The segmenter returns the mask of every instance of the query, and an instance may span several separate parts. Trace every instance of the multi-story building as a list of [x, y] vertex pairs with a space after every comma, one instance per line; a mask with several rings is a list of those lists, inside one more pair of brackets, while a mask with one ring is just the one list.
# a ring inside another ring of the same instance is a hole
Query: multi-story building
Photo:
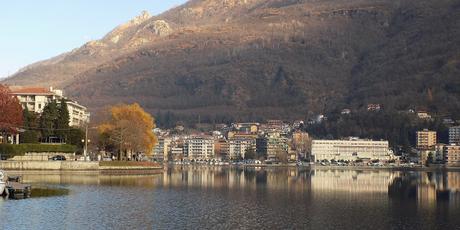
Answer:
[[156, 160], [161, 162], [170, 160], [168, 155], [172, 139], [164, 137], [160, 137], [159, 139], [158, 137], [158, 141], [154, 148], [153, 153], [153, 158]]
[[239, 132], [250, 133], [257, 133], [260, 125], [260, 123], [235, 123], [231, 125], [235, 130]]
[[446, 164], [449, 166], [460, 166], [460, 145], [450, 145], [446, 146]]
[[171, 159], [176, 160], [183, 160], [185, 158], [184, 149], [182, 146], [171, 146], [170, 149], [169, 154], [168, 154]]
[[389, 141], [380, 141], [366, 140], [351, 138], [347, 140], [312, 140], [312, 155], [316, 161], [328, 160], [334, 160], [355, 161], [359, 159], [376, 160], [390, 160], [391, 156], [389, 149]]
[[245, 138], [235, 138], [229, 140], [229, 157], [231, 160], [240, 159], [244, 159], [246, 151], [251, 150], [255, 151], [255, 146], [256, 142], [255, 139]]
[[449, 127], [449, 144], [453, 144], [460, 145], [460, 126]]
[[419, 119], [428, 120], [432, 118], [430, 114], [426, 111], [417, 111], [417, 116]]
[[282, 153], [287, 155], [289, 147], [288, 146], [288, 139], [284, 137], [281, 137], [280, 133], [269, 133], [268, 135], [264, 137], [260, 137], [256, 139], [256, 151], [259, 156], [265, 156], [270, 160], [276, 159], [278, 154]]
[[215, 142], [215, 147], [214, 145], [215, 151], [215, 156], [216, 158], [221, 160], [228, 159], [229, 157], [229, 145], [226, 139], [217, 139]]
[[81, 105], [74, 101], [68, 100], [66, 101], [69, 113], [69, 126], [74, 127], [80, 127], [88, 123], [90, 115], [86, 107]]
[[417, 133], [417, 137], [416, 141], [417, 149], [422, 150], [424, 150], [433, 149], [437, 142], [437, 135], [436, 131], [430, 131], [426, 129], [422, 130], [424, 131], [418, 131]]
[[204, 137], [198, 136], [196, 137], [192, 137], [186, 140], [185, 143], [185, 152], [187, 152], [187, 155], [188, 159], [193, 160], [209, 160], [215, 157], [214, 148], [214, 139], [208, 137]]
[[435, 150], [434, 161], [440, 163], [444, 162], [445, 161], [446, 153], [446, 145], [444, 144], [436, 144], [435, 146]]
[[43, 112], [43, 108], [50, 102], [53, 100], [60, 100], [63, 96], [62, 91], [58, 90], [53, 90], [52, 88], [48, 89], [39, 87], [35, 87], [31, 88], [21, 88], [13, 89], [11, 94], [17, 98], [21, 104], [24, 109], [27, 108], [30, 112], [41, 113]]
[[45, 106], [52, 101], [55, 100], [59, 103], [59, 102], [63, 97], [66, 101], [69, 113], [69, 126], [81, 126], [89, 122], [90, 115], [88, 111], [87, 113], [87, 108], [81, 105], [74, 101], [68, 99], [63, 96], [63, 91], [61, 90], [53, 89], [51, 86], [49, 89], [38, 87], [34, 87], [30, 88], [13, 88], [11, 94], [17, 98], [21, 104], [23, 108], [27, 108], [30, 112], [41, 114]]

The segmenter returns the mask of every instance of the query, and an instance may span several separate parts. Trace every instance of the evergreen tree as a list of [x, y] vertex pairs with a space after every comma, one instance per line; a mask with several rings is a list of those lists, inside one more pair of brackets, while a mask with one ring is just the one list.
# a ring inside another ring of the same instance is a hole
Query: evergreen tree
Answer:
[[55, 100], [53, 100], [45, 106], [41, 115], [40, 120], [40, 128], [42, 132], [42, 137], [47, 138], [48, 138], [55, 135], [56, 123], [56, 121], [58, 117], [58, 109], [57, 104]]
[[58, 115], [57, 113], [56, 123], [55, 128], [56, 126], [56, 135], [62, 140], [66, 140], [68, 136], [69, 132], [69, 121], [70, 117], [66, 101], [64, 98], [62, 98], [59, 105], [57, 109]]
[[37, 128], [36, 124], [36, 118], [35, 114], [31, 113], [26, 106], [23, 111], [23, 116], [24, 126], [25, 132], [21, 135], [20, 136], [20, 142], [23, 143], [38, 143], [39, 137], [39, 133], [33, 128]]

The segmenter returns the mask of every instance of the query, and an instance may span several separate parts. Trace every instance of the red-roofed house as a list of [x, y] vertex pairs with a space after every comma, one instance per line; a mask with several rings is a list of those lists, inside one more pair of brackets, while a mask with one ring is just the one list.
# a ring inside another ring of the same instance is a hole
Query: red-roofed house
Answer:
[[20, 102], [23, 108], [27, 107], [29, 111], [39, 113], [41, 113], [46, 104], [53, 100], [60, 100], [62, 97], [62, 91], [58, 90], [53, 90], [52, 88], [48, 89], [39, 87], [29, 87], [27, 88], [20, 88], [12, 90], [12, 95], [16, 96]]
[[62, 90], [56, 90], [51, 87], [48, 89], [40, 87], [23, 87], [21, 88], [13, 88], [11, 94], [17, 97], [21, 104], [23, 108], [27, 107], [29, 111], [37, 113], [42, 113], [44, 108], [47, 104], [53, 100], [57, 100], [58, 101], [64, 98], [67, 100], [67, 105], [69, 112], [70, 119], [68, 124], [71, 126], [79, 126], [83, 125], [89, 121], [90, 114], [87, 112], [87, 108], [79, 104], [75, 101], [70, 100], [64, 97]]

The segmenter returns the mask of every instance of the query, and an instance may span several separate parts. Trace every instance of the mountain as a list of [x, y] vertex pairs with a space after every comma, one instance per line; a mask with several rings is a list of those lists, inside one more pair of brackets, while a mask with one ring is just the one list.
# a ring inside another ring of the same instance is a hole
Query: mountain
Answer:
[[35, 85], [60, 87], [94, 111], [110, 104], [138, 102], [151, 113], [168, 112], [180, 119], [200, 116], [205, 121], [222, 121], [228, 119], [261, 119], [274, 118], [295, 119], [343, 108], [359, 109], [370, 103], [380, 103], [386, 108], [398, 110], [428, 108], [430, 112], [458, 117], [460, 107], [460, 1], [456, 0], [221, 0], [193, 0], [154, 17], [145, 12], [125, 24], [119, 26], [99, 40], [93, 41], [60, 56], [28, 66], [2, 82], [11, 85]]

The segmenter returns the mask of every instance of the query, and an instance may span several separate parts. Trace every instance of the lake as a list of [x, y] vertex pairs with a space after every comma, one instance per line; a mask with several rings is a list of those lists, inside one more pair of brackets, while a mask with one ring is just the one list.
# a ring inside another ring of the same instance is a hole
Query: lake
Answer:
[[4, 200], [0, 198], [0, 229], [460, 229], [460, 172], [427, 172], [421, 171], [301, 169], [293, 168], [247, 168], [189, 166], [169, 168], [159, 175], [106, 175], [94, 173], [22, 172], [9, 174], [23, 175], [24, 182], [29, 183], [34, 187], [43, 187], [69, 190], [68, 195], [39, 197], [22, 200]]

